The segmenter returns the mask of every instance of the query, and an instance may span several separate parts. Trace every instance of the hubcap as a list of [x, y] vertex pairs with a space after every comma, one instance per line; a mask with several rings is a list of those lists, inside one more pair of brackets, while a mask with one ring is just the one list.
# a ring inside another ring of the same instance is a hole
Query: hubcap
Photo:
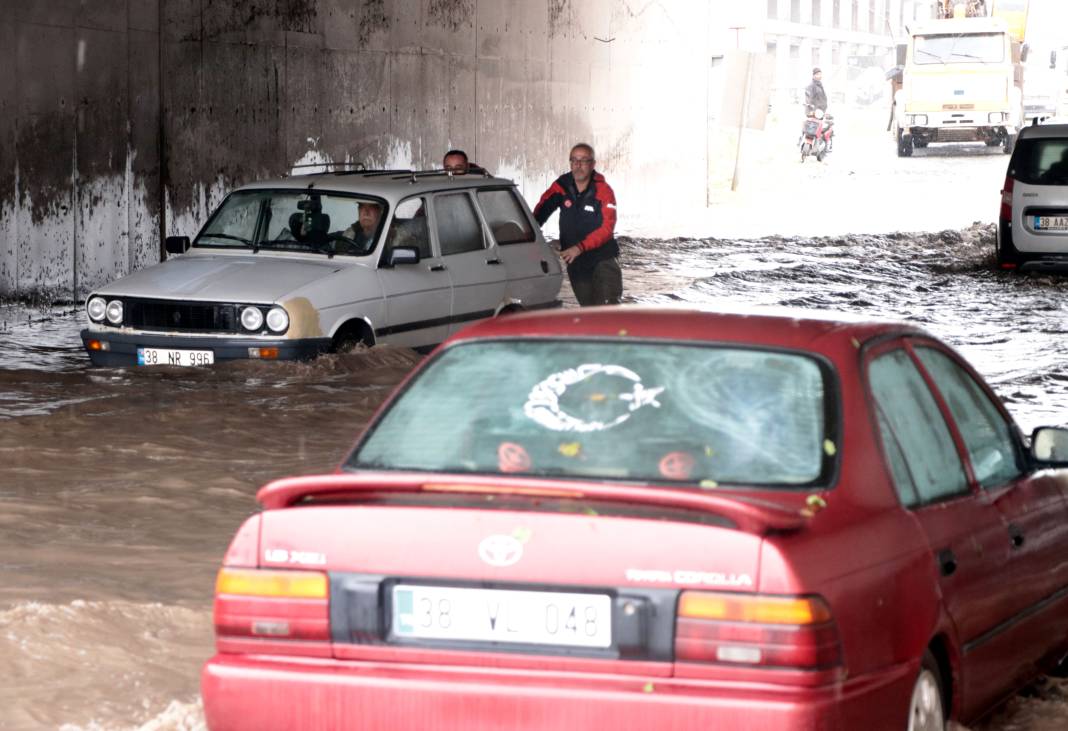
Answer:
[[940, 692], [933, 674], [927, 668], [922, 668], [913, 690], [910, 706], [908, 731], [945, 731], [945, 719]]

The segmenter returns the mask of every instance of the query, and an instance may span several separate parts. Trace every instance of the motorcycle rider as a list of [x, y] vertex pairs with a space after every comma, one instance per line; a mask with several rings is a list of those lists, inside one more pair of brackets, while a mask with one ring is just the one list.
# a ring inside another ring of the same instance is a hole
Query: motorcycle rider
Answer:
[[[806, 109], [811, 111], [817, 109], [825, 114], [828, 102], [826, 93], [822, 83], [822, 70], [818, 67], [814, 67], [812, 71], [812, 80], [805, 90], [805, 101]], [[828, 152], [833, 148], [833, 136], [828, 142]]]
[[812, 73], [812, 80], [805, 90], [805, 101], [806, 107], [810, 107], [826, 112], [827, 106], [827, 96], [821, 81], [822, 77], [822, 70], [818, 67], [814, 67]]

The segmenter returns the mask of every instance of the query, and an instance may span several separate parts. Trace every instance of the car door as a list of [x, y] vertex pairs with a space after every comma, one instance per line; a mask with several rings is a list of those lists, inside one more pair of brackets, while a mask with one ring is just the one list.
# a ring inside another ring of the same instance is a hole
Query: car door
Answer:
[[507, 274], [506, 297], [529, 309], [556, 303], [562, 281], [562, 268], [557, 254], [544, 242], [521, 200], [513, 189], [484, 189], [477, 192], [477, 201], [487, 228], [498, 246], [499, 254]]
[[978, 643], [991, 641], [996, 633], [1011, 636], [1013, 668], [1002, 662], [997, 671], [1021, 684], [1036, 674], [1036, 663], [1057, 646], [1050, 637], [1064, 637], [1068, 627], [1065, 612], [1067, 604], [1065, 548], [1068, 544], [1068, 517], [1059, 484], [1050, 472], [1034, 473], [1029, 470], [1022, 441], [1013, 422], [988, 389], [954, 354], [935, 342], [916, 341], [909, 344], [940, 393], [965, 446], [973, 480], [977, 483], [981, 497], [999, 510], [1005, 522], [1010, 555], [1009, 572], [1013, 589], [1005, 598], [1013, 613], [1007, 622], [965, 648], [966, 654], [979, 651]]
[[867, 379], [878, 422], [881, 441], [902, 506], [917, 520], [926, 537], [940, 577], [939, 589], [946, 612], [956, 632], [954, 645], [961, 655], [960, 670], [956, 685], [967, 713], [986, 708], [1010, 683], [996, 673], [1007, 657], [1012, 657], [1015, 651], [1006, 635], [996, 633], [1013, 615], [1012, 586], [1007, 522], [1000, 510], [969, 479], [962, 452], [931, 384], [901, 339], [881, 344], [867, 353]]
[[433, 223], [443, 263], [450, 277], [452, 289], [452, 318], [449, 330], [455, 332], [477, 320], [493, 316], [504, 300], [506, 272], [496, 245], [485, 236], [470, 193], [465, 192], [441, 193], [433, 197]]
[[[375, 323], [376, 338], [381, 342], [419, 348], [429, 347], [442, 341], [447, 337], [452, 305], [452, 284], [443, 260], [433, 248], [426, 213], [426, 201], [421, 197], [413, 197], [403, 201], [397, 206], [389, 227], [378, 270], [378, 274], [385, 300], [386, 321], [380, 325]], [[413, 264], [388, 265], [389, 251], [396, 246], [415, 246], [420, 252], [420, 262]]]

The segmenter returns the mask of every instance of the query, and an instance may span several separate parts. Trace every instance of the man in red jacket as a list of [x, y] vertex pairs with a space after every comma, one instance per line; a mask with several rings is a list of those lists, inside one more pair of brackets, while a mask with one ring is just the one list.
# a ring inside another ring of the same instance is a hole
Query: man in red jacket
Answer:
[[566, 263], [570, 281], [577, 300], [583, 306], [619, 303], [622, 293], [622, 277], [618, 260], [619, 248], [613, 234], [617, 216], [614, 193], [601, 174], [596, 171], [594, 149], [587, 143], [578, 143], [570, 151], [570, 172], [559, 177], [541, 197], [533, 212], [538, 223], [543, 225], [555, 210], [560, 209], [559, 223], [562, 260]]

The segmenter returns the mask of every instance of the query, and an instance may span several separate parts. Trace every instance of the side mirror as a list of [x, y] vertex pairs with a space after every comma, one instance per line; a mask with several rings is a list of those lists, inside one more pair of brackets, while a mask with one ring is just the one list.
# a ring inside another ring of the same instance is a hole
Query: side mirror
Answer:
[[186, 236], [168, 236], [165, 240], [165, 249], [168, 254], [184, 254], [190, 247], [190, 239]]
[[1026, 62], [1030, 48], [1028, 43], [1023, 43], [1020, 49], [1020, 62]]
[[1061, 464], [1068, 463], [1068, 429], [1056, 427], [1041, 427], [1034, 430], [1031, 441], [1031, 452], [1034, 459], [1039, 462], [1055, 464]]
[[390, 250], [387, 259], [387, 265], [391, 267], [401, 264], [418, 264], [420, 260], [419, 250], [413, 246], [396, 246]]
[[1053, 49], [1050, 53], [1049, 69], [1055, 70], [1057, 65], [1057, 51]]

